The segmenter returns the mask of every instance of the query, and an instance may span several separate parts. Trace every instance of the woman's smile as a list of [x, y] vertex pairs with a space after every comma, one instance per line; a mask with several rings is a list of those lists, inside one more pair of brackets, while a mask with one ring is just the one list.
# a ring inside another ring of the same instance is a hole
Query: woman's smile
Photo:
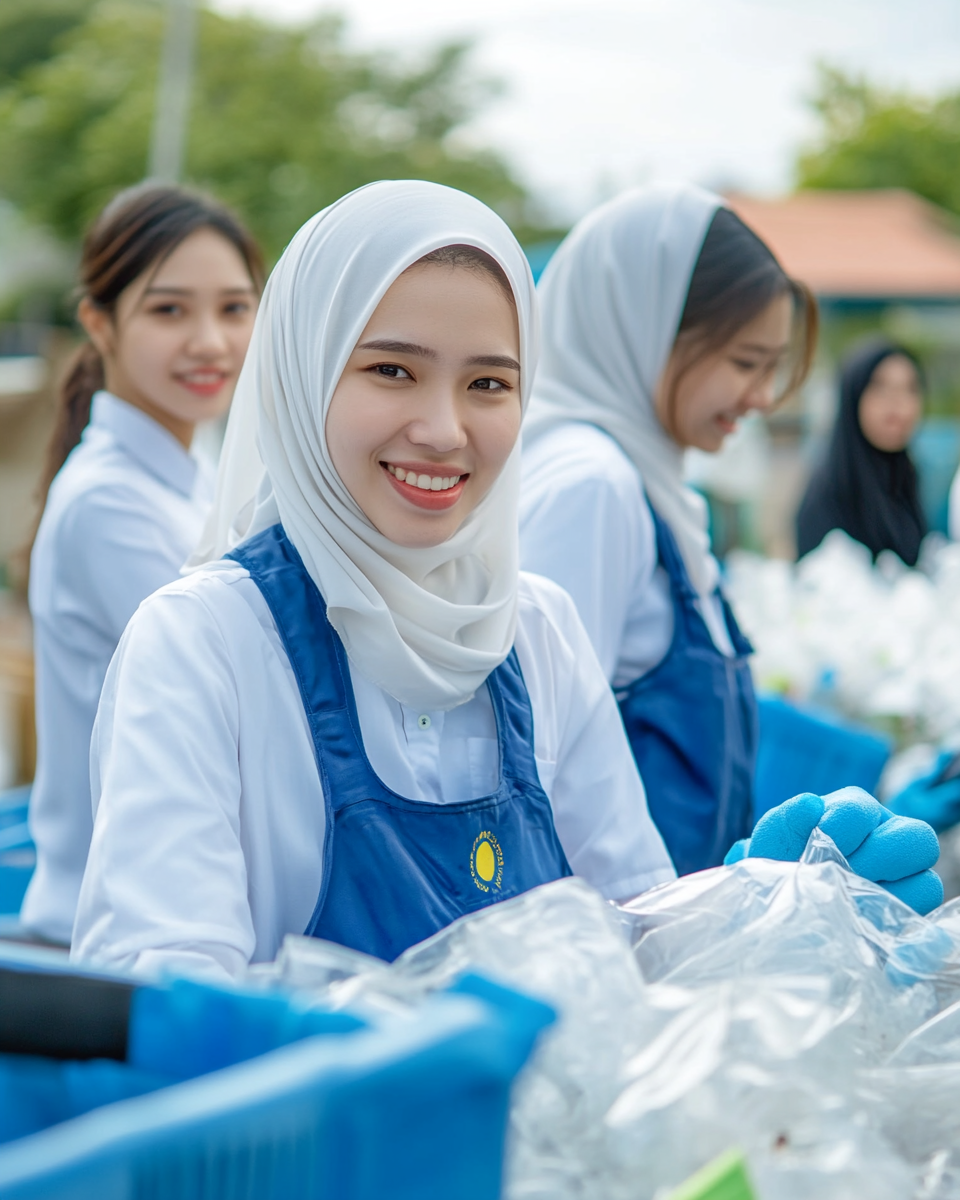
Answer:
[[440, 464], [380, 462], [380, 465], [394, 489], [406, 500], [420, 508], [435, 511], [444, 511], [454, 506], [462, 496], [468, 473]]
[[738, 428], [740, 419], [739, 415], [735, 415], [725, 413], [719, 414], [715, 417], [715, 422], [721, 432], [725, 437], [731, 434]]
[[224, 386], [231, 377], [231, 373], [224, 370], [212, 368], [200, 368], [186, 372], [177, 373], [173, 376], [180, 384], [199, 396], [206, 397], [215, 396]]

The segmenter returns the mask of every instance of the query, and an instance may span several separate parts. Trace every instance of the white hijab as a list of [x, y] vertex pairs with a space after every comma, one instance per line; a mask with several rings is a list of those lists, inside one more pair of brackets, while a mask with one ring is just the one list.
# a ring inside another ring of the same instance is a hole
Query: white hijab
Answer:
[[519, 441], [494, 486], [454, 536], [435, 548], [404, 549], [381, 535], [362, 512], [335, 471], [325, 438], [325, 420], [342, 371], [376, 306], [396, 277], [425, 254], [450, 244], [468, 244], [487, 252], [503, 267], [516, 299], [520, 332], [521, 402], [525, 408], [536, 363], [538, 331], [533, 281], [523, 252], [504, 222], [480, 201], [461, 192], [423, 181], [373, 183], [348, 195], [307, 221], [288, 246], [267, 283], [229, 418], [213, 510], [188, 570], [220, 557], [240, 541], [280, 520], [326, 602], [328, 616], [358, 671], [395, 698], [413, 708], [447, 710], [467, 701], [512, 648], [517, 620]]
[[598, 426], [614, 438], [640, 471], [649, 500], [674, 534], [693, 585], [703, 598], [715, 591], [719, 569], [710, 549], [707, 508], [703, 498], [683, 483], [683, 451], [664, 429], [653, 406], [656, 388], [674, 343], [693, 270], [712, 217], [723, 202], [719, 197], [692, 185], [659, 183], [635, 189], [593, 211], [576, 226], [550, 261], [539, 286], [543, 333], [541, 361], [524, 430], [526, 445], [561, 422], [580, 421]]

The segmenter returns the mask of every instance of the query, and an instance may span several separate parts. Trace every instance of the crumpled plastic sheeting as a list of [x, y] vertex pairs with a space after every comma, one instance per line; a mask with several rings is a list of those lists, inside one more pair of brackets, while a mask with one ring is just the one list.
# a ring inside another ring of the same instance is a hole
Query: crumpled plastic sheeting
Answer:
[[[279, 962], [284, 984], [319, 988], [325, 999], [337, 1005], [415, 1003], [428, 992], [448, 985], [467, 969], [477, 969], [553, 1002], [562, 1015], [555, 1032], [545, 1035], [546, 1046], [516, 1086], [512, 1118], [511, 1199], [546, 1200], [580, 1197], [603, 1200], [603, 1164], [609, 1156], [605, 1114], [618, 1097], [623, 1064], [643, 1047], [655, 1031], [640, 972], [616, 921], [614, 909], [582, 881], [570, 880], [542, 887], [512, 901], [485, 908], [408, 951], [391, 966], [355, 955], [358, 974], [350, 978], [344, 969], [350, 952], [312, 939], [287, 938]], [[337, 978], [328, 983], [332, 960]]]
[[[920, 1196], [920, 1176], [935, 1154], [954, 1143], [944, 1127], [923, 1146], [896, 1135], [901, 1105], [890, 1075], [904, 1076], [904, 1068], [881, 1070], [942, 1006], [960, 1000], [960, 939], [953, 905], [925, 920], [877, 887], [849, 873], [829, 839], [815, 832], [802, 865], [748, 859], [734, 868], [703, 872], [639, 897], [623, 913], [639, 964], [652, 993], [673, 985], [697, 996], [700, 1012], [687, 1012], [688, 1074], [683, 1090], [665, 1105], [651, 1100], [651, 1085], [668, 1078], [665, 1061], [658, 1064], [656, 1043], [628, 1068], [636, 1074], [607, 1119], [622, 1126], [636, 1163], [656, 1152], [659, 1159], [693, 1169], [691, 1159], [738, 1142], [746, 1149], [761, 1200], [813, 1196]], [[923, 1122], [923, 1096], [911, 1091], [912, 1119]], [[644, 1146], [633, 1140], [638, 1128], [644, 1129]], [[960, 1100], [960, 1072], [954, 1085]]]
[[816, 830], [801, 864], [752, 859], [683, 878], [615, 909], [579, 879], [562, 880], [462, 919], [389, 965], [312, 939], [288, 938], [275, 971], [283, 984], [311, 988], [329, 1005], [366, 1004], [405, 1008], [470, 968], [478, 968], [552, 1002], [563, 1016], [515, 1088], [506, 1196], [511, 1200], [655, 1200], [732, 1143], [744, 1148], [760, 1200], [861, 1198], [879, 1200], [960, 1200], [960, 1067], [960, 901], [923, 919], [888, 893], [850, 873], [830, 840]]
[[[918, 1195], [945, 1200], [958, 1200], [960, 1196], [960, 1003], [959, 999], [912, 1031], [883, 1066], [863, 1073], [860, 1082], [861, 1095], [891, 1144], [909, 1161], [926, 1162], [925, 1187]], [[949, 923], [953, 925], [960, 910], [954, 902]]]
[[960, 544], [926, 539], [919, 570], [910, 570], [888, 551], [873, 566], [868, 550], [839, 531], [832, 531], [819, 548], [795, 565], [738, 551], [728, 556], [726, 588], [740, 623], [757, 650], [751, 664], [759, 687], [802, 701], [812, 699], [833, 704], [849, 716], [863, 720], [898, 718], [909, 725], [912, 738], [960, 743], [960, 595]]

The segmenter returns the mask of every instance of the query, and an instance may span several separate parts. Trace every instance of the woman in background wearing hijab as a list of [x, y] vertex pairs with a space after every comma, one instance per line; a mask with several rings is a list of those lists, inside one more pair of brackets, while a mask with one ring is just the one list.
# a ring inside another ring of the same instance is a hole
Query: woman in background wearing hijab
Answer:
[[[885, 339], [873, 339], [854, 348], [844, 359], [840, 375], [840, 405], [826, 458], [811, 478], [797, 517], [798, 557], [814, 550], [831, 530], [840, 529], [869, 549], [875, 559], [882, 551], [894, 551], [907, 566], [915, 567], [927, 526], [919, 500], [917, 474], [907, 448], [923, 412], [923, 375], [919, 364], [909, 350]], [[955, 755], [943, 751], [929, 771], [887, 802], [891, 812], [926, 821], [940, 833], [960, 822], [960, 779], [942, 774]]]
[[684, 449], [718, 450], [746, 412], [766, 410], [803, 382], [816, 336], [816, 310], [807, 290], [788, 278], [766, 245], [712, 194], [690, 185], [658, 184], [631, 191], [585, 217], [559, 248], [542, 279], [543, 354], [524, 431], [524, 469], [520, 516], [522, 566], [559, 582], [573, 597], [619, 703], [655, 821], [681, 874], [719, 864], [733, 843], [751, 830], [757, 709], [748, 660], [751, 650], [719, 588], [719, 567], [711, 551], [706, 501], [683, 482]]
[[[884, 339], [873, 339], [854, 348], [845, 358], [840, 372], [840, 405], [826, 458], [813, 474], [797, 516], [797, 545], [800, 558], [816, 548], [830, 531], [838, 528], [868, 548], [875, 559], [883, 551], [894, 551], [907, 566], [915, 567], [927, 526], [919, 500], [917, 474], [907, 449], [923, 411], [923, 376], [918, 362], [906, 348]], [[930, 770], [887, 803], [892, 812], [924, 820], [940, 833], [960, 821], [960, 779], [941, 777], [954, 755], [944, 751]]]
[[796, 519], [798, 558], [816, 548], [830, 530], [839, 529], [868, 548], [875, 559], [884, 550], [894, 551], [907, 566], [915, 567], [927, 526], [919, 500], [917, 474], [907, 448], [923, 413], [923, 381], [919, 365], [908, 349], [879, 338], [854, 349], [843, 361], [840, 378], [840, 404], [827, 456], [811, 478]]

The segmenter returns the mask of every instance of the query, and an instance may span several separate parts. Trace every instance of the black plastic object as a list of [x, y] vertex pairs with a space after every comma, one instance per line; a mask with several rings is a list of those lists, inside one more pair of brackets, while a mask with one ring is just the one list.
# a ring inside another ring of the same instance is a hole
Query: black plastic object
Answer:
[[82, 1060], [100, 1058], [126, 1061], [128, 1028], [133, 986], [118, 981], [73, 975], [0, 968], [0, 1053], [35, 1055], [65, 1060]]

